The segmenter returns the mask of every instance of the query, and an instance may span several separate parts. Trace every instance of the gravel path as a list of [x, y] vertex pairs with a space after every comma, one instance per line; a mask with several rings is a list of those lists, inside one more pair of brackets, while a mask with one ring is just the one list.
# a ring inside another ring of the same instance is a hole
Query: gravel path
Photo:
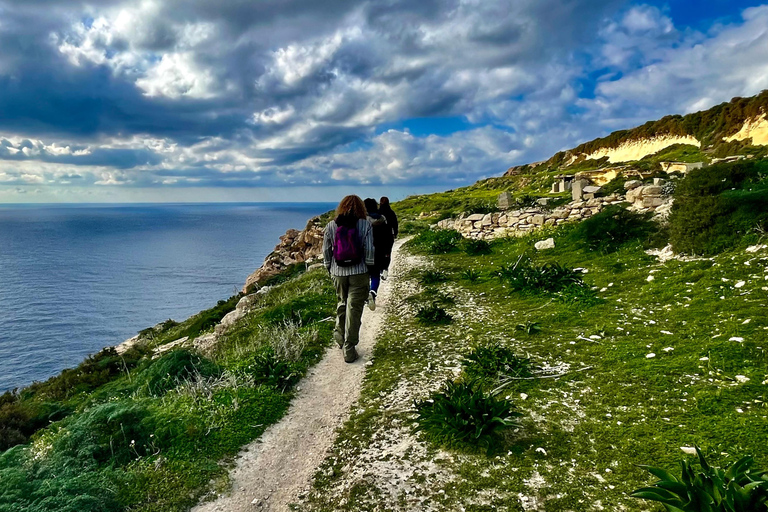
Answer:
[[365, 309], [358, 348], [361, 357], [353, 364], [344, 363], [341, 352], [334, 344], [320, 361], [298, 385], [301, 389], [293, 400], [288, 413], [281, 421], [267, 429], [261, 437], [243, 449], [236, 462], [236, 467], [230, 475], [234, 485], [230, 494], [193, 508], [193, 512], [289, 511], [289, 504], [299, 501], [309, 490], [312, 477], [334, 441], [336, 429], [348, 418], [350, 407], [358, 398], [366, 366], [386, 314], [391, 281], [406, 270], [399, 249], [404, 240], [397, 240], [393, 249], [393, 258], [389, 281], [382, 281], [375, 311]]

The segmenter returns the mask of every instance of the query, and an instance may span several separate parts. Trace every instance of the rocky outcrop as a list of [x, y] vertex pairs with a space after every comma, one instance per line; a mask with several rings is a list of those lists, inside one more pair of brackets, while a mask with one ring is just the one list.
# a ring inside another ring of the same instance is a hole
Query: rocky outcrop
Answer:
[[267, 256], [262, 266], [248, 277], [242, 292], [247, 293], [261, 286], [267, 279], [280, 273], [290, 266], [299, 263], [310, 263], [322, 258], [323, 228], [320, 217], [315, 217], [309, 220], [304, 230], [300, 231], [293, 229], [289, 230], [280, 238], [280, 242], [275, 248], [273, 252]]

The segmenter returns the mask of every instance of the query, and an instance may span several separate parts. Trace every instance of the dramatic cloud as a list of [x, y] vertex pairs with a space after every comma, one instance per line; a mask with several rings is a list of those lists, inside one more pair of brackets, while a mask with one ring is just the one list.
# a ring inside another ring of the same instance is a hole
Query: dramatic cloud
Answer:
[[97, 3], [61, 0], [0, 1], [0, 191], [91, 190], [241, 188], [363, 185], [388, 187], [451, 186], [502, 173], [508, 166], [541, 158], [582, 141], [665, 114], [703, 108], [736, 95], [754, 94], [766, 86], [768, 6], [732, 11], [735, 17], [680, 26], [663, 3], [641, 3], [628, 0], [563, 0], [343, 1], [274, 0], [255, 3], [194, 0], [104, 1]]

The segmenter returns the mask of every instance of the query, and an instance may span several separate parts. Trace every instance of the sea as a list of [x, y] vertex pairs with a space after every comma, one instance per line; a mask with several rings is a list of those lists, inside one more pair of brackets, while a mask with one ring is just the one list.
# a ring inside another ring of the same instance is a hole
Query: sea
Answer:
[[81, 362], [85, 357], [133, 336], [140, 330], [168, 319], [180, 321], [239, 292], [249, 274], [258, 268], [288, 228], [302, 229], [309, 218], [334, 208], [332, 203], [214, 203], [209, 204], [35, 205], [0, 205], [0, 393], [46, 379]]

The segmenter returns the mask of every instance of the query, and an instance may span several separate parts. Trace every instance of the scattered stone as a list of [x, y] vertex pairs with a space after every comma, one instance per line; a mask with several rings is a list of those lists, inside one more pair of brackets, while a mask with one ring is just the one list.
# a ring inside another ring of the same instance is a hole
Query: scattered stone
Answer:
[[548, 238], [548, 239], [540, 241], [535, 243], [535, 248], [538, 250], [542, 250], [551, 249], [555, 248], [555, 243], [554, 238]]

